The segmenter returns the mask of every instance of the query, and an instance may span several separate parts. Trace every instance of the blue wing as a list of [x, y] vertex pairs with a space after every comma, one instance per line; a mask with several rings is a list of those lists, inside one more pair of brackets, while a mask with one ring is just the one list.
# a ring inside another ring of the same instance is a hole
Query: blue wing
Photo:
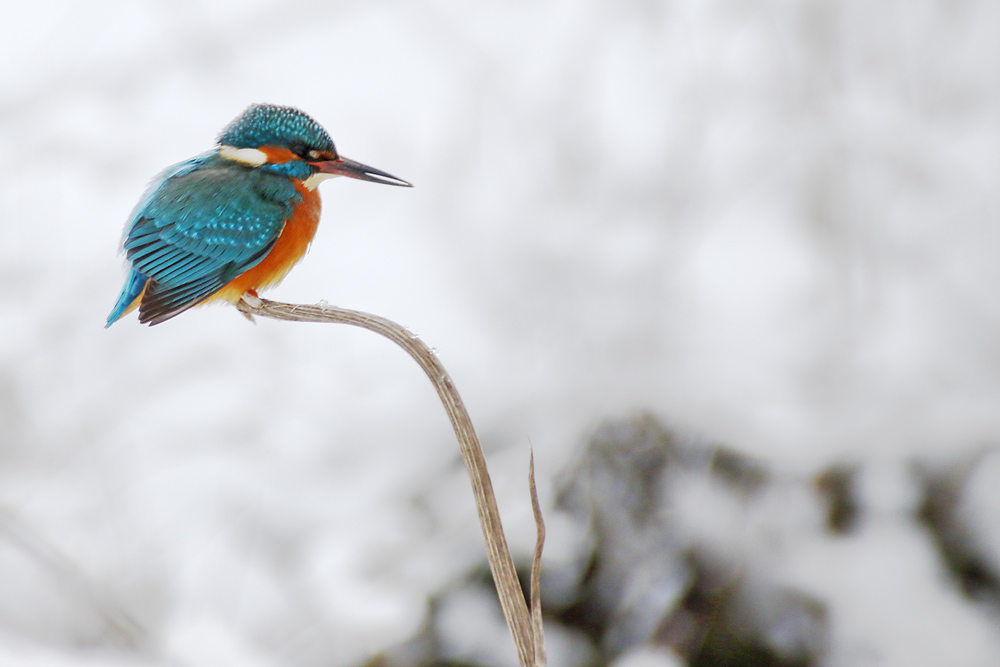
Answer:
[[128, 259], [130, 272], [118, 304], [109, 319], [109, 325], [141, 294], [139, 322], [154, 324], [164, 321], [200, 303], [233, 279], [259, 263], [273, 246], [301, 198], [290, 178], [261, 172], [208, 154], [169, 170], [160, 184], [153, 187], [140, 203], [129, 226], [123, 245]]

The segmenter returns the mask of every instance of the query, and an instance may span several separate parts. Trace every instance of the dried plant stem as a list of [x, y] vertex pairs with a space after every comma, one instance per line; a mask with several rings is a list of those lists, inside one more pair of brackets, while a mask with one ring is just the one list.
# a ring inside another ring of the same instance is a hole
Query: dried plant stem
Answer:
[[535, 550], [534, 550], [530, 575], [530, 610], [534, 643], [533, 654], [536, 667], [544, 666], [547, 660], [545, 651], [540, 589], [540, 569], [541, 559], [545, 538], [545, 527], [538, 499], [534, 476], [533, 451], [530, 456], [529, 473], [529, 485], [533, 514], [537, 530]]
[[533, 458], [529, 475], [533, 507], [538, 533], [531, 577], [531, 614], [526, 605], [504, 534], [484, 455], [474, 428], [454, 383], [437, 357], [414, 333], [387, 319], [366, 313], [324, 305], [296, 305], [261, 299], [246, 293], [236, 307], [247, 317], [259, 316], [288, 321], [326, 323], [341, 323], [360, 327], [384, 336], [401, 347], [419, 364], [433, 384], [447, 412], [459, 443], [461, 453], [469, 473], [486, 544], [488, 558], [503, 612], [513, 637], [521, 665], [525, 667], [542, 667], [545, 663], [540, 604], [538, 597], [538, 575], [544, 530], [534, 485]]

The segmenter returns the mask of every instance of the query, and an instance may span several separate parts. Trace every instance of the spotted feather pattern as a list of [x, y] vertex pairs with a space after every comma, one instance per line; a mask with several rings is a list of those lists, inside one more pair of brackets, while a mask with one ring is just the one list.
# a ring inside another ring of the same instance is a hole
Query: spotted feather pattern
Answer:
[[148, 277], [139, 307], [139, 322], [156, 324], [170, 318], [205, 300], [234, 278], [258, 264], [274, 245], [301, 198], [291, 179], [249, 168], [222, 158], [202, 156], [196, 169], [177, 168], [146, 198], [136, 213], [123, 245], [132, 270]]
[[330, 153], [336, 154], [334, 143], [322, 126], [309, 116], [296, 108], [270, 104], [254, 104], [224, 129], [219, 138], [219, 144], [240, 148], [272, 145], [292, 148], [294, 144], [299, 144]]

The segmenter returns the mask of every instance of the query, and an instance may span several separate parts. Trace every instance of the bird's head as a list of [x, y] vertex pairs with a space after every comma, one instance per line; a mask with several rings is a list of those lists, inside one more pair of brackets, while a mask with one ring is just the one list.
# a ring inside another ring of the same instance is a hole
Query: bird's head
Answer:
[[266, 104], [254, 104], [247, 109], [224, 129], [218, 140], [220, 156], [251, 167], [296, 178], [302, 181], [311, 190], [321, 181], [336, 176], [346, 176], [357, 179], [398, 186], [412, 187], [410, 183], [377, 169], [362, 164], [339, 155], [332, 140], [323, 127], [302, 111], [291, 107]]

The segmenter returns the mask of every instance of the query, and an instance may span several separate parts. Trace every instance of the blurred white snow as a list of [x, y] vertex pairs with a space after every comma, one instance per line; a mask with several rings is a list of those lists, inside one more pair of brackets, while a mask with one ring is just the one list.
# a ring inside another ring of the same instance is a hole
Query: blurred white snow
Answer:
[[[832, 664], [987, 665], [1000, 663], [997, 623], [950, 587], [929, 539], [913, 523], [912, 461], [957, 461], [1000, 443], [1000, 5], [986, 0], [874, 3], [857, 0], [596, 0], [488, 3], [425, 0], [349, 3], [42, 1], [5, 6], [0, 42], [0, 665], [352, 665], [416, 633], [429, 596], [482, 558], [481, 536], [448, 423], [428, 383], [403, 352], [363, 331], [262, 321], [252, 327], [231, 308], [206, 307], [151, 329], [130, 318], [102, 329], [123, 277], [115, 247], [130, 210], [153, 174], [210, 147], [218, 131], [252, 101], [297, 105], [325, 125], [344, 154], [414, 182], [413, 191], [340, 180], [323, 186], [324, 217], [311, 253], [269, 297], [295, 302], [327, 301], [397, 319], [438, 350], [466, 400], [488, 452], [512, 547], [526, 555], [534, 537], [525, 483], [529, 439], [535, 451], [543, 502], [551, 502], [551, 481], [592, 428], [605, 418], [649, 409], [682, 430], [741, 450], [794, 477], [846, 460], [866, 470], [862, 496], [873, 509], [855, 536], [836, 539], [783, 527], [789, 578], [826, 597], [832, 609]], [[996, 454], [973, 479], [961, 510], [984, 553], [998, 564]], [[742, 517], [693, 488], [688, 518], [723, 543]], [[620, 664], [677, 664], [674, 655], [639, 648]], [[779, 501], [765, 514], [781, 524]]]

